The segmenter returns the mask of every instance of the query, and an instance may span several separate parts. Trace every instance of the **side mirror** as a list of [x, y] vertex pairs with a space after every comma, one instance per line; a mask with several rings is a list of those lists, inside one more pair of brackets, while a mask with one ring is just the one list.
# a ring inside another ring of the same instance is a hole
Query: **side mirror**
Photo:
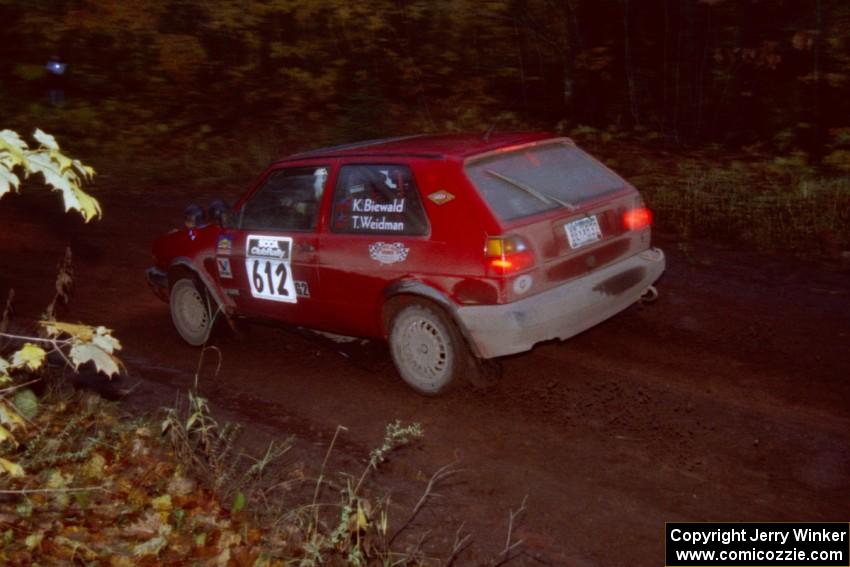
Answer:
[[233, 224], [233, 214], [231, 209], [223, 200], [217, 199], [209, 205], [207, 212], [207, 219], [211, 222], [216, 222], [224, 228], [230, 228]]

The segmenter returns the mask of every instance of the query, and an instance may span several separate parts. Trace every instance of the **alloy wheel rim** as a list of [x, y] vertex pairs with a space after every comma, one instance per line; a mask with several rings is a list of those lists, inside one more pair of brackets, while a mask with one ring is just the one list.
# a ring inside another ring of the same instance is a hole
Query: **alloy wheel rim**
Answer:
[[200, 333], [207, 327], [209, 320], [208, 314], [202, 298], [199, 292], [193, 289], [184, 289], [179, 297], [178, 308], [178, 313], [183, 327], [193, 334]]
[[403, 330], [404, 357], [417, 377], [423, 378], [432, 385], [441, 382], [444, 378], [448, 368], [449, 362], [448, 346], [446, 338], [438, 327], [428, 320], [424, 319], [416, 319], [408, 324]]

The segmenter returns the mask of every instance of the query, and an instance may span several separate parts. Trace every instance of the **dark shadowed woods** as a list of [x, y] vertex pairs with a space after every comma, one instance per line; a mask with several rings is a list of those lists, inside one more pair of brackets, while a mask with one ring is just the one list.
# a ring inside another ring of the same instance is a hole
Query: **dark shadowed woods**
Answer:
[[[0, 83], [0, 110], [7, 126], [29, 129], [36, 122], [107, 168], [115, 160], [142, 161], [149, 170], [164, 162], [177, 168], [209, 151], [216, 157], [213, 174], [252, 157], [256, 162], [307, 145], [410, 132], [525, 127], [570, 130], [582, 125], [605, 131], [638, 133], [651, 142], [761, 148], [781, 154], [803, 152], [816, 161], [847, 168], [850, 129], [850, 6], [841, 0], [627, 0], [377, 1], [357, 3], [336, 0], [242, 1], [201, 2], [182, 0], [118, 3], [101, 0], [28, 2], [0, 1]], [[44, 65], [52, 56], [69, 66], [62, 76], [50, 74]]]

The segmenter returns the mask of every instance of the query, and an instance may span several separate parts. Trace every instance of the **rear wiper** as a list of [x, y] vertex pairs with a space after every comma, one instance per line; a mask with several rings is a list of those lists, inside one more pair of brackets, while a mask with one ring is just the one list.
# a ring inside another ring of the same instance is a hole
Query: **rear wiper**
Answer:
[[570, 210], [571, 211], [577, 208], [575, 205], [552, 196], [545, 194], [522, 182], [507, 176], [491, 169], [486, 169], [483, 171], [521, 190], [547, 204], [557, 204]]

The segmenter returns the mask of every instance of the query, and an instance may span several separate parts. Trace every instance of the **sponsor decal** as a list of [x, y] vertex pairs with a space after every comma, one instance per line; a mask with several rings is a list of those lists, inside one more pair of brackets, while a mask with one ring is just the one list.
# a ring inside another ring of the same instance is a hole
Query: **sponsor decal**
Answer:
[[286, 238], [268, 237], [249, 235], [246, 241], [246, 256], [253, 257], [271, 258], [288, 262], [290, 260], [291, 238]]
[[533, 282], [532, 276], [526, 274], [519, 277], [514, 281], [513, 285], [513, 289], [515, 293], [519, 294], [523, 294], [530, 290], [532, 286]]
[[300, 281], [296, 280], [294, 283], [297, 297], [301, 297], [310, 298], [310, 293], [308, 283], [305, 281]]
[[427, 198], [433, 202], [438, 205], [442, 205], [447, 203], [455, 199], [455, 196], [451, 193], [445, 190], [439, 190], [435, 192], [428, 195]]
[[231, 288], [223, 288], [226, 295], [231, 296], [238, 296], [241, 294], [240, 293], [239, 289]]
[[388, 221], [385, 216], [377, 217], [370, 215], [352, 215], [352, 229], [357, 230], [394, 231], [401, 232], [405, 230], [404, 222], [396, 221]]
[[352, 212], [400, 213], [404, 212], [405, 198], [395, 199], [388, 203], [381, 203], [369, 198], [354, 198], [352, 201]]
[[230, 260], [229, 258], [224, 258], [220, 257], [216, 259], [218, 271], [221, 278], [233, 278], [232, 274]]
[[232, 246], [233, 240], [231, 236], [227, 235], [220, 235], [217, 241], [216, 253], [220, 255], [230, 255], [232, 250]]
[[382, 264], [391, 264], [405, 261], [409, 252], [409, 248], [404, 246], [403, 243], [398, 242], [394, 243], [377, 242], [369, 245], [369, 254], [372, 259]]

